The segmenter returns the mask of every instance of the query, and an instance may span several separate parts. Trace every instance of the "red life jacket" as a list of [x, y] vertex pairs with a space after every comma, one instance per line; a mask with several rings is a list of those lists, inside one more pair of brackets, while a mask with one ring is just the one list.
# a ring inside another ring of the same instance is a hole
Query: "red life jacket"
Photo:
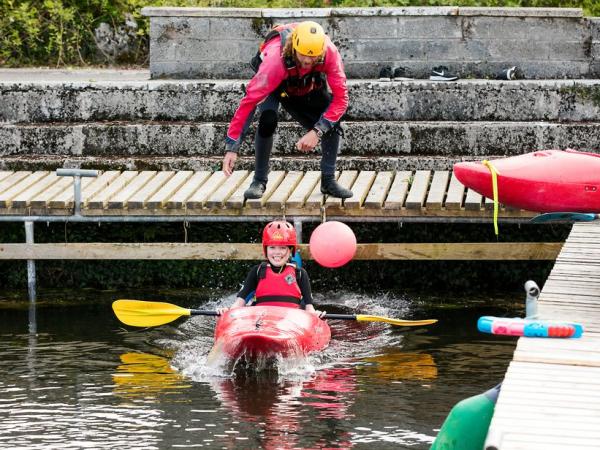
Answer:
[[272, 269], [270, 265], [266, 263], [262, 263], [258, 269], [258, 282], [256, 290], [256, 296], [255, 305], [267, 305], [282, 306], [294, 308], [300, 308], [301, 299], [302, 297], [300, 288], [297, 282], [297, 270], [295, 265], [291, 264], [287, 264], [280, 273]]
[[[325, 88], [325, 78], [322, 72], [324, 62], [314, 67], [312, 71], [301, 77], [294, 58], [289, 56], [285, 57], [282, 56], [287, 73], [287, 77], [279, 88], [287, 95], [294, 96], [300, 96], [305, 95], [312, 91]], [[258, 72], [262, 59], [261, 53], [268, 42], [276, 37], [280, 38], [282, 52], [288, 37], [293, 30], [284, 25], [280, 25], [273, 28], [267, 35], [262, 43], [260, 44], [259, 49], [255, 56], [251, 59], [250, 64], [254, 71]]]

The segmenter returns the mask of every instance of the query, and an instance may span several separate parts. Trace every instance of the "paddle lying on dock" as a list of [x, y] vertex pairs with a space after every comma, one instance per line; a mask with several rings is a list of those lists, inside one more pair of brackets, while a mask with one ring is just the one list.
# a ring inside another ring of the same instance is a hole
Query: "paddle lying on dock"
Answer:
[[[195, 315], [216, 316], [220, 315], [215, 311], [183, 308], [166, 302], [156, 302], [133, 300], [120, 299], [115, 301], [112, 306], [117, 318], [126, 325], [141, 327], [151, 327], [166, 324], [175, 320], [182, 316], [191, 316]], [[437, 319], [415, 320], [410, 320], [396, 319], [378, 316], [354, 314], [325, 314], [322, 319], [351, 320], [362, 322], [382, 322], [398, 326], [418, 326], [429, 325], [437, 322]]]
[[530, 220], [530, 223], [542, 223], [556, 221], [581, 222], [593, 221], [598, 219], [600, 215], [593, 213], [562, 212], [554, 212], [550, 213], [546, 213], [538, 215], [534, 217]]

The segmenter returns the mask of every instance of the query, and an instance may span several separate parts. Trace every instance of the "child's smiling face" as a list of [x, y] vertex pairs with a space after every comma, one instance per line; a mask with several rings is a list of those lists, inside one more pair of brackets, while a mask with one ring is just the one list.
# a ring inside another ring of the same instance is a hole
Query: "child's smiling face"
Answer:
[[271, 265], [276, 267], [280, 267], [286, 264], [290, 257], [291, 252], [289, 246], [267, 246], [266, 256], [268, 260]]

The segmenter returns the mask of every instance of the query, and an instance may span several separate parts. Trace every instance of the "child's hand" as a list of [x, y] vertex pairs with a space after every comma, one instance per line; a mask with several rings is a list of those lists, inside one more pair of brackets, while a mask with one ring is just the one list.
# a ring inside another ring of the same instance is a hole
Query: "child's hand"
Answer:
[[323, 317], [326, 313], [326, 311], [316, 310], [312, 311], [312, 314], [316, 315], [320, 318], [324, 318]]

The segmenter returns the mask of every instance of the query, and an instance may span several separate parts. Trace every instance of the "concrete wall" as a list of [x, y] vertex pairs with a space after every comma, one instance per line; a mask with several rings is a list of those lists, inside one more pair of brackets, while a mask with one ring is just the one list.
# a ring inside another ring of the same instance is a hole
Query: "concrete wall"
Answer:
[[153, 78], [249, 78], [252, 74], [248, 62], [256, 51], [258, 43], [273, 24], [310, 19], [322, 24], [343, 55], [348, 76], [352, 78], [376, 78], [381, 67], [386, 65], [407, 67], [416, 78], [427, 78], [433, 66], [445, 65], [465, 78], [492, 77], [503, 68], [517, 64], [527, 79], [556, 78], [596, 78], [600, 73], [600, 18], [583, 18], [581, 9], [555, 8], [483, 8], [461, 7], [277, 9], [185, 8], [148, 8], [142, 10], [143, 14], [150, 17], [150, 70]]

